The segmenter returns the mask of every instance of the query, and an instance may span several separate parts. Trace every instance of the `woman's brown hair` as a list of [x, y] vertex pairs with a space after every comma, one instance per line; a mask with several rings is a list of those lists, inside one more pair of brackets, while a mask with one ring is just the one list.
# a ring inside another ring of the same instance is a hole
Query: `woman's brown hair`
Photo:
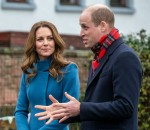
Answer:
[[[49, 67], [49, 72], [53, 78], [57, 79], [57, 81], [60, 81], [63, 77], [63, 73], [60, 69], [70, 63], [65, 60], [64, 59], [62, 55], [64, 51], [65, 47], [65, 44], [63, 40], [59, 34], [55, 25], [49, 22], [45, 21], [41, 21], [36, 23], [32, 26], [32, 27], [28, 35], [27, 41], [26, 42], [24, 58], [23, 62], [21, 66], [22, 71], [28, 75], [27, 78], [27, 82], [29, 82], [30, 78], [34, 77], [37, 73], [37, 71], [35, 67], [34, 66], [34, 62], [35, 64], [38, 58], [38, 55], [36, 51], [36, 31], [41, 27], [48, 27], [51, 31], [54, 39], [55, 45], [55, 50], [53, 54], [51, 55], [52, 59], [52, 64], [50, 68]], [[59, 79], [58, 80], [58, 75], [61, 75], [61, 78]], [[30, 70], [32, 71], [29, 71]]]

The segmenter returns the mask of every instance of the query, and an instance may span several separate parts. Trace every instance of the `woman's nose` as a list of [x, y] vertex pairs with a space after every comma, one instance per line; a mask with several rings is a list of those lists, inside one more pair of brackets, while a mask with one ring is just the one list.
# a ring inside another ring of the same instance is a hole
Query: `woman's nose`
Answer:
[[44, 39], [44, 45], [48, 45], [48, 40], [46, 39]]

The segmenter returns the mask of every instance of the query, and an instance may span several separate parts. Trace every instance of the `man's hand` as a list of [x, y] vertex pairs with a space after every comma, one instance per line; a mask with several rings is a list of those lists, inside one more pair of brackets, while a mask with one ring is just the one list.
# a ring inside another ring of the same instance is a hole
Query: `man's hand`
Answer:
[[50, 118], [46, 123], [47, 124], [48, 124], [54, 120], [52, 116], [51, 117], [51, 112], [52, 112], [59, 109], [58, 107], [53, 107], [54, 102], [55, 103], [60, 103], [51, 95], [49, 95], [49, 99], [51, 100], [53, 104], [48, 106], [38, 105], [35, 106], [35, 108], [41, 109], [46, 111], [35, 114], [36, 117], [40, 117], [37, 119], [41, 120], [44, 120]]
[[62, 108], [52, 112], [51, 115], [53, 119], [60, 119], [59, 122], [60, 123], [69, 118], [70, 117], [79, 115], [80, 111], [80, 102], [66, 92], [65, 91], [65, 95], [70, 101], [66, 103], [54, 103], [53, 106], [54, 107]]
[[69, 118], [70, 117], [79, 115], [80, 111], [80, 102], [66, 92], [65, 91], [65, 95], [70, 101], [66, 103], [60, 103], [51, 95], [49, 96], [50, 100], [54, 103], [53, 104], [49, 106], [37, 105], [36, 104], [35, 108], [41, 109], [46, 111], [35, 114], [35, 116], [40, 117], [37, 119], [42, 120], [44, 120], [50, 118], [46, 123], [47, 124], [51, 123], [52, 121], [56, 119], [60, 119], [59, 122], [60, 123]]

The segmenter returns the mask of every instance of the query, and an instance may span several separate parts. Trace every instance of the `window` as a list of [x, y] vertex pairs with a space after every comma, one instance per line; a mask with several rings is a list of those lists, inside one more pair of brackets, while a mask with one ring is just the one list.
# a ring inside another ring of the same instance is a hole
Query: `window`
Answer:
[[133, 0], [107, 0], [107, 3], [112, 9], [115, 13], [132, 13], [130, 14], [134, 13], [133, 4]]
[[27, 3], [27, 0], [6, 0], [7, 2], [11, 2], [22, 3]]
[[60, 4], [63, 5], [71, 5], [80, 6], [80, 1], [78, 0], [60, 0]]
[[56, 11], [69, 11], [67, 12], [74, 11], [72, 12], [78, 11], [82, 11], [84, 7], [85, 0], [56, 0]]
[[127, 7], [127, 3], [126, 0], [111, 0], [110, 2], [110, 6], [113, 7]]
[[13, 9], [28, 10], [34, 10], [35, 9], [35, 5], [33, 1], [34, 0], [2, 0], [2, 9]]

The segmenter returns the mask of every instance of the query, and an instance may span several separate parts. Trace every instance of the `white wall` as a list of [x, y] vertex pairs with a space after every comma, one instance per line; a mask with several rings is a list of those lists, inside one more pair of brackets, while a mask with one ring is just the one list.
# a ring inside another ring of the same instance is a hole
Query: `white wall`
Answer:
[[[79, 21], [78, 21], [80, 14], [80, 12], [73, 12], [75, 13], [69, 12], [56, 12], [55, 9], [55, 0], [34, 0], [35, 4], [36, 4], [36, 8], [34, 11], [20, 10], [5, 10], [0, 7], [0, 32], [5, 31], [15, 31], [28, 32], [33, 24], [38, 21], [42, 20], [46, 20], [50, 21], [56, 25], [58, 29], [58, 31], [62, 34], [79, 35], [80, 30]], [[150, 32], [150, 17], [149, 12], [150, 14], [150, 9], [149, 4], [150, 6], [150, 0], [144, 0], [144, 2], [139, 0], [134, 0], [134, 4], [135, 12], [134, 14], [115, 14], [116, 20], [116, 26], [120, 31], [122, 33], [129, 34], [127, 33], [137, 32], [142, 29], [146, 29], [149, 34]], [[86, 6], [100, 2], [105, 4], [106, 0], [86, 0]], [[0, 4], [1, 4], [1, 0], [0, 0]]]
[[133, 14], [127, 14], [129, 15], [125, 14], [119, 15], [120, 14], [115, 15], [116, 17], [116, 27], [119, 27], [121, 33], [122, 32], [127, 34], [129, 33], [133, 33], [138, 32], [142, 29], [146, 29], [146, 31], [147, 31], [149, 35], [150, 33], [150, 0], [143, 0], [145, 1], [138, 0], [134, 0], [134, 5], [135, 13]]
[[[0, 31], [21, 31], [25, 32], [30, 30], [31, 27], [35, 22], [43, 20], [47, 20], [52, 22], [53, 23], [57, 26], [59, 32], [65, 34], [79, 34], [79, 29], [80, 29], [78, 20], [79, 16], [80, 13], [64, 13], [56, 12], [55, 9], [55, 0], [35, 0], [36, 5], [36, 9], [34, 11], [20, 10], [5, 10], [0, 8]], [[0, 1], [1, 3], [1, 0]]]

